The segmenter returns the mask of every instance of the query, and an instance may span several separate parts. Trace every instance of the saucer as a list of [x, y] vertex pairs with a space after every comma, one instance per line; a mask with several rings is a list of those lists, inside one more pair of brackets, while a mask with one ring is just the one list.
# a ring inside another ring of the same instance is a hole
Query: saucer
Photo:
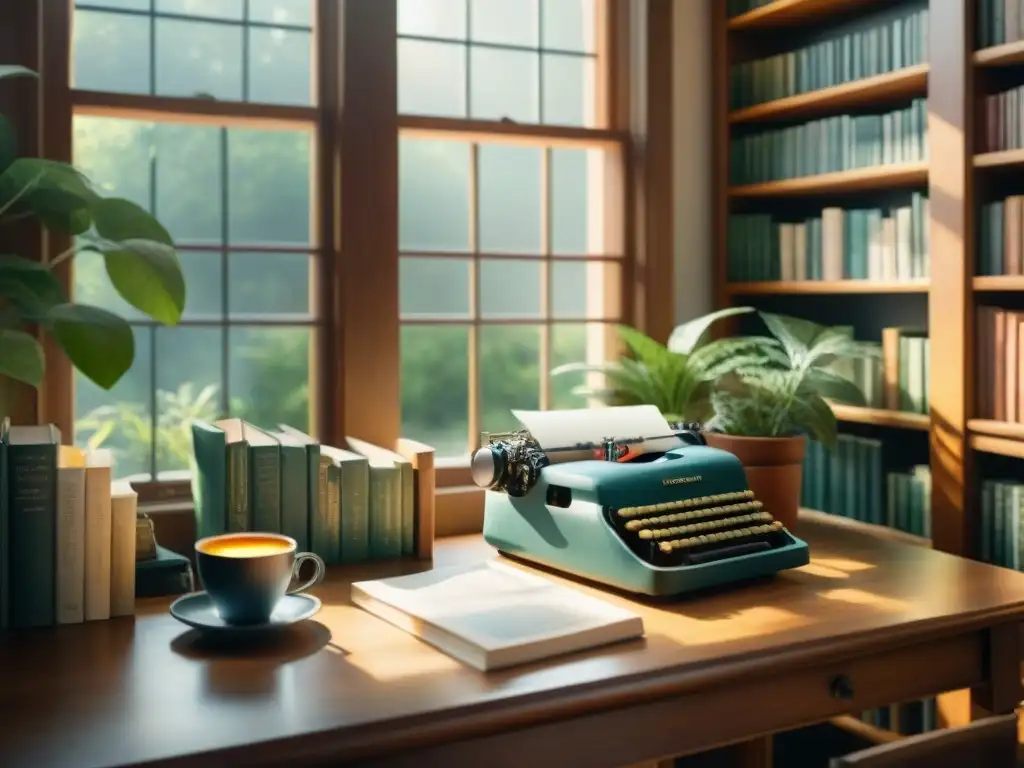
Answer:
[[316, 596], [305, 594], [285, 595], [280, 601], [268, 621], [260, 624], [246, 625], [234, 625], [226, 623], [218, 614], [209, 595], [204, 591], [184, 595], [176, 599], [171, 605], [169, 610], [172, 616], [187, 625], [204, 632], [237, 635], [251, 635], [277, 631], [312, 617], [321, 609], [321, 602]]

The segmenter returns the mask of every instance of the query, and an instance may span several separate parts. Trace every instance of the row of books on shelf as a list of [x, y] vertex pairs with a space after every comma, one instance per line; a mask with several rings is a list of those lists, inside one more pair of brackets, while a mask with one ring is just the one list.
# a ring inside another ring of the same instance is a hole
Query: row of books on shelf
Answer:
[[928, 277], [930, 268], [929, 202], [921, 193], [913, 193], [910, 205], [891, 208], [824, 208], [819, 216], [797, 221], [785, 221], [774, 215], [758, 213], [729, 215], [727, 235], [728, 275], [731, 281], [788, 281], [861, 279], [894, 281]]
[[730, 69], [730, 107], [737, 109], [846, 83], [915, 65], [927, 60], [928, 34], [928, 8], [898, 9], [896, 16], [869, 18], [863, 28], [840, 32], [831, 38], [816, 42], [799, 49], [735, 65]]
[[1004, 567], [1019, 570], [1024, 566], [1024, 531], [1021, 524], [1021, 515], [1024, 510], [1024, 484], [1016, 481], [988, 479], [982, 482], [980, 516], [978, 522], [978, 533], [977, 556], [983, 561]]
[[1019, 86], [1000, 92], [984, 96], [985, 119], [983, 152], [992, 152], [1024, 148], [1024, 125], [1022, 125], [1021, 114], [1024, 109], [1024, 86]]
[[346, 438], [345, 448], [329, 446], [290, 426], [282, 425], [275, 431], [263, 430], [237, 417], [209, 423], [196, 421], [192, 426], [194, 457], [192, 470], [197, 536], [202, 537], [224, 533], [257, 530], [283, 533], [295, 539], [300, 550], [318, 553], [328, 565], [409, 556], [429, 557], [433, 540], [433, 449], [411, 440], [400, 440], [394, 451], [353, 438]]
[[907, 472], [883, 472], [883, 442], [877, 439], [841, 434], [834, 449], [830, 451], [816, 441], [808, 441], [803, 470], [801, 496], [802, 506], [862, 522], [885, 526], [924, 537], [931, 537], [931, 486], [930, 471], [927, 465], [915, 466]]
[[925, 99], [914, 99], [908, 107], [881, 114], [831, 116], [796, 125], [735, 136], [730, 142], [730, 183], [737, 185], [768, 182], [883, 165], [917, 162], [927, 160], [927, 112]]
[[99, 620], [134, 614], [137, 517], [137, 494], [128, 482], [113, 480], [112, 456], [105, 450], [88, 451], [62, 444], [59, 430], [52, 425], [10, 426], [6, 420], [0, 428], [0, 628], [30, 628]]
[[903, 327], [892, 327], [882, 329], [882, 342], [862, 342], [865, 346], [876, 347], [876, 356], [846, 360], [834, 363], [835, 373], [854, 382], [863, 393], [867, 407], [910, 413], [928, 414], [929, 403], [930, 343], [925, 331], [917, 328]]
[[1024, 386], [1024, 312], [985, 306], [977, 309], [976, 394], [978, 417], [1007, 422], [1024, 423], [1024, 400], [1020, 391]]
[[1018, 41], [1024, 39], [1024, 0], [978, 0], [977, 9], [977, 26], [976, 30], [977, 46], [983, 48]]
[[978, 226], [978, 239], [977, 272], [981, 275], [1024, 275], [1024, 195], [1013, 195], [1001, 200], [996, 200], [983, 204], [980, 211]]

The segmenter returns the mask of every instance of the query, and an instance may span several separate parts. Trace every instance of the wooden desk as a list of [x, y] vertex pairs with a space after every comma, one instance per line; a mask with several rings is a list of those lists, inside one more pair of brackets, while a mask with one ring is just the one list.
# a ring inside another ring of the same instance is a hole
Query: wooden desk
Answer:
[[[1020, 699], [1018, 623], [1024, 615], [1024, 575], [916, 547], [888, 542], [821, 521], [806, 521], [801, 531], [812, 547], [813, 563], [770, 580], [682, 602], [634, 603], [646, 618], [646, 639], [487, 676], [471, 670], [347, 603], [348, 585], [339, 572], [318, 591], [326, 605], [316, 621], [304, 624], [285, 643], [240, 653], [204, 646], [164, 611], [168, 601], [144, 602], [135, 618], [7, 635], [0, 642], [0, 764], [6, 768], [88, 768], [145, 764], [164, 766], [333, 766], [355, 762], [392, 766], [617, 766], [702, 750], [850, 712], [954, 689], [973, 688], [976, 702], [998, 712], [1010, 711]], [[435, 563], [442, 565], [490, 555], [478, 537], [439, 541]]]

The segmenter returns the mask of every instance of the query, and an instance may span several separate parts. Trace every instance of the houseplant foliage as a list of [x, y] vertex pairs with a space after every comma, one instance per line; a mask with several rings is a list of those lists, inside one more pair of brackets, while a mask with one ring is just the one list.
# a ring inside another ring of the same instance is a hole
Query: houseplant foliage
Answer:
[[[183, 274], [169, 233], [151, 215], [130, 200], [102, 196], [80, 172], [68, 164], [40, 158], [19, 157], [12, 124], [0, 114], [0, 379], [13, 379], [38, 387], [44, 375], [44, 354], [35, 328], [50, 335], [76, 368], [102, 388], [109, 389], [129, 370], [134, 358], [134, 336], [128, 322], [103, 308], [70, 302], [53, 271], [56, 266], [85, 250], [101, 253], [109, 279], [118, 293], [130, 304], [158, 322], [173, 326], [180, 319], [186, 301]], [[22, 219], [35, 219], [49, 232], [74, 238], [71, 247], [58, 254], [47, 254], [42, 262], [4, 249], [4, 235], [10, 224]], [[35, 72], [19, 66], [0, 64], [0, 80], [18, 77], [36, 77]]]
[[765, 362], [764, 355], [779, 355], [777, 348], [746, 337], [708, 340], [708, 331], [718, 320], [754, 311], [749, 307], [733, 307], [707, 314], [679, 326], [674, 331], [667, 346], [630, 327], [621, 326], [616, 330], [629, 354], [609, 363], [591, 364], [581, 362], [562, 365], [552, 370], [552, 375], [595, 372], [603, 375], [604, 385], [600, 387], [580, 386], [574, 392], [595, 399], [607, 406], [648, 404], [657, 406], [669, 421], [704, 421], [711, 417], [713, 383], [726, 372], [740, 365], [752, 367]]

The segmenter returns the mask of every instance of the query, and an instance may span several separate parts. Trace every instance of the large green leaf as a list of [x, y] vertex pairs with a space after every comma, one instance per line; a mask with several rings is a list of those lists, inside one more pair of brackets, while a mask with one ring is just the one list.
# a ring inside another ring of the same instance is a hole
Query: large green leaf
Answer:
[[128, 240], [119, 243], [111, 250], [103, 250], [106, 271], [116, 290], [127, 302], [156, 320], [167, 325], [174, 325], [179, 321], [184, 310], [186, 298], [186, 289], [180, 262], [174, 249], [166, 244], [145, 240]]
[[45, 367], [43, 351], [37, 340], [28, 333], [8, 328], [0, 328], [0, 374], [37, 387], [42, 383]]
[[17, 157], [17, 140], [13, 126], [9, 120], [4, 115], [0, 114], [0, 173], [3, 173]]
[[0, 209], [15, 199], [30, 212], [38, 216], [46, 226], [52, 226], [63, 231], [73, 231], [72, 227], [60, 227], [62, 221], [72, 222], [74, 213], [88, 209], [98, 198], [87, 179], [70, 165], [46, 159], [21, 157], [15, 160], [0, 175]]
[[707, 314], [689, 321], [676, 327], [671, 334], [667, 346], [673, 353], [690, 355], [703, 339], [711, 325], [721, 319], [754, 311], [752, 307], [730, 307]]
[[0, 64], [0, 79], [16, 77], [39, 77], [36, 72], [26, 67], [20, 65]]
[[101, 308], [79, 304], [63, 304], [52, 308], [47, 314], [46, 323], [53, 337], [77, 369], [103, 389], [111, 389], [130, 367], [134, 359], [134, 336], [128, 323], [120, 317]]
[[165, 228], [150, 214], [140, 206], [128, 200], [120, 198], [99, 198], [93, 206], [92, 213], [95, 227], [100, 236], [109, 241], [120, 242], [134, 240], [148, 241], [173, 246], [173, 240]]
[[63, 287], [53, 274], [40, 263], [15, 255], [0, 255], [0, 296], [7, 299], [30, 319], [39, 319], [53, 306], [66, 302]]
[[829, 370], [816, 368], [809, 371], [805, 378], [806, 385], [815, 391], [820, 397], [851, 405], [862, 406], [866, 405], [866, 400], [863, 392], [857, 384], [844, 377]]

